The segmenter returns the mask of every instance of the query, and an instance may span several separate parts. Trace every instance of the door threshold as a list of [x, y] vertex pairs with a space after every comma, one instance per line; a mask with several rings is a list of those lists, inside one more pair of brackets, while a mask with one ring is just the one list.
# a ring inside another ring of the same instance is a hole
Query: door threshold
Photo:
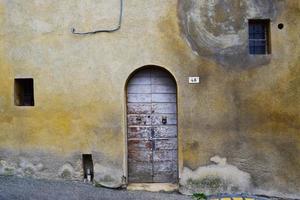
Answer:
[[129, 183], [127, 186], [127, 190], [143, 191], [156, 192], [171, 192], [178, 191], [179, 187], [178, 184], [168, 183]]

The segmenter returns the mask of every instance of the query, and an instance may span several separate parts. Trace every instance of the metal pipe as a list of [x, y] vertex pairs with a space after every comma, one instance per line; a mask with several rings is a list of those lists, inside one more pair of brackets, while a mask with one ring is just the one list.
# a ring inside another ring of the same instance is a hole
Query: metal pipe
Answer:
[[75, 28], [72, 28], [71, 30], [72, 34], [83, 35], [93, 34], [107, 32], [105, 33], [109, 33], [117, 31], [121, 28], [122, 23], [123, 9], [123, 0], [120, 0], [120, 10], [119, 21], [117, 27], [112, 29], [106, 29], [98, 30], [87, 32], [77, 32]]

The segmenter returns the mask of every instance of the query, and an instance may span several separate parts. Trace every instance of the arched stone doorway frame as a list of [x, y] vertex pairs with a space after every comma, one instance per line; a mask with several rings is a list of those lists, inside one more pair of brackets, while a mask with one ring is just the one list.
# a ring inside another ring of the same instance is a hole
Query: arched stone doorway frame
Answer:
[[176, 184], [178, 185], [180, 177], [180, 173], [182, 169], [182, 147], [178, 144], [180, 144], [181, 137], [179, 133], [179, 129], [180, 123], [178, 116], [178, 103], [179, 105], [178, 98], [178, 83], [175, 77], [172, 72], [168, 69], [164, 67], [158, 65], [154, 65], [150, 64], [152, 65], [145, 65], [141, 67], [139, 67], [132, 71], [127, 78], [124, 87], [124, 139], [125, 137], [124, 144], [124, 153], [125, 151], [123, 166], [124, 164], [124, 176], [125, 182], [127, 185], [129, 184], [128, 179], [128, 137], [127, 110], [127, 90], [129, 81], [139, 72], [146, 69], [157, 69], [162, 70], [167, 72], [168, 74], [173, 80], [175, 84], [176, 90], [176, 103], [177, 131], [177, 170], [178, 168], [177, 176], [178, 180]]

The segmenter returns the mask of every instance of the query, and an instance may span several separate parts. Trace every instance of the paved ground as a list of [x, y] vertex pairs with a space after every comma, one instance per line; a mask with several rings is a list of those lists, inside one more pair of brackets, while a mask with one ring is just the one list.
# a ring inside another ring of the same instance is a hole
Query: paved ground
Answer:
[[52, 181], [46, 180], [36, 180], [28, 178], [19, 178], [12, 176], [0, 176], [0, 200], [107, 200], [127, 200], [131, 199], [152, 200], [191, 200], [191, 198], [186, 196], [174, 193], [170, 194], [166, 193], [156, 193], [136, 191], [116, 190], [101, 188], [79, 182]]
[[[28, 178], [20, 178], [13, 176], [0, 176], [0, 200], [130, 200], [134, 199], [145, 200], [191, 200], [191, 197], [182, 195], [175, 193], [155, 193], [140, 191], [136, 191], [118, 190], [102, 188], [80, 182], [59, 181], [49, 180], [39, 180]], [[213, 195], [208, 199], [213, 200], [286, 200], [283, 198], [274, 198], [258, 196], [252, 196], [241, 194], [236, 195], [228, 194], [219, 195], [215, 196]]]

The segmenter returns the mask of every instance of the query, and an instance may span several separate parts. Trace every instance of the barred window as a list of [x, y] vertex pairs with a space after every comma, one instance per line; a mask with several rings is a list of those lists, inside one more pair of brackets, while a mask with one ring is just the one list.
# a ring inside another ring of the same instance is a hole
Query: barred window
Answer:
[[256, 20], [252, 19], [250, 20], [249, 21], [249, 50], [250, 54], [269, 54], [270, 52], [270, 39], [269, 37], [270, 33], [269, 29], [270, 25], [270, 20], [268, 19], [265, 20], [261, 19]]

